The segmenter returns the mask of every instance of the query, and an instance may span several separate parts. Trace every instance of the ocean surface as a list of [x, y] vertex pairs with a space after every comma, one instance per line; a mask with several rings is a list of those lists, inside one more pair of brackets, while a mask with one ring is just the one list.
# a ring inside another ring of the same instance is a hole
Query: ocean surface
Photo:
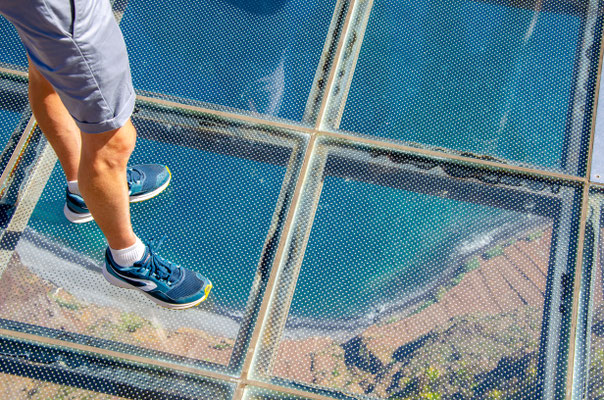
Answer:
[[5, 63], [23, 67], [27, 67], [27, 59], [25, 49], [21, 43], [16, 30], [4, 17], [0, 16], [0, 38], [3, 38], [0, 41], [0, 63]]
[[401, 302], [435, 282], [442, 273], [461, 264], [477, 251], [493, 246], [502, 239], [499, 233], [515, 231], [519, 234], [544, 220], [536, 216], [478, 204], [413, 192], [411, 188], [403, 190], [335, 177], [326, 177], [292, 303], [293, 314], [303, 317], [335, 317], [354, 318], [382, 312], [394, 302]]
[[572, 100], [572, 89], [581, 35], [581, 19], [576, 15], [542, 11], [538, 12], [480, 1], [454, 1], [405, 0], [401, 1], [375, 1], [341, 122], [341, 128], [377, 136], [478, 153], [559, 170], [564, 168], [567, 143], [567, 119]]
[[301, 121], [337, 1], [333, 0], [287, 0], [253, 2], [238, 0], [216, 0], [193, 2], [187, 0], [157, 1], [130, 0], [121, 24], [129, 51], [134, 84], [138, 89], [212, 103], [258, 113]]

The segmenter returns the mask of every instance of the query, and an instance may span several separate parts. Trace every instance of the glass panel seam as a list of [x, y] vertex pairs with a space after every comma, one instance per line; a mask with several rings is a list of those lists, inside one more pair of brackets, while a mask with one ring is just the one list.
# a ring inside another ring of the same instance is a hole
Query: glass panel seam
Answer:
[[338, 139], [378, 146], [385, 149], [400, 150], [413, 153], [435, 157], [445, 160], [451, 160], [467, 162], [476, 165], [505, 169], [545, 177], [584, 183], [589, 183], [589, 178], [527, 167], [506, 164], [464, 156], [446, 153], [428, 149], [423, 149], [386, 141], [382, 141], [367, 137], [353, 135], [341, 132], [334, 132], [317, 129], [313, 129], [297, 125], [257, 118], [239, 114], [195, 106], [182, 104], [170, 101], [144, 96], [137, 96], [137, 100], [148, 103], [162, 105], [168, 107], [206, 114], [222, 118], [228, 120], [237, 120], [279, 129], [285, 129], [300, 133], [308, 134], [312, 136], [319, 135], [327, 136]]
[[[566, 169], [580, 174], [582, 169], [580, 163], [580, 156], [582, 148], [581, 141], [581, 133], [585, 129], [581, 127], [584, 123], [585, 107], [588, 100], [588, 81], [591, 74], [589, 72], [591, 62], [589, 54], [592, 50], [594, 36], [598, 21], [599, 8], [597, 0], [588, 1], [583, 30], [583, 38], [578, 53], [579, 60], [576, 69], [577, 78], [574, 84], [574, 98], [570, 112], [571, 121], [569, 130], [571, 133], [567, 150]], [[593, 120], [596, 118], [592, 118], [592, 128], [589, 133], [590, 135], [589, 141], [592, 142], [593, 130]], [[586, 168], [588, 173], [590, 164], [589, 153]], [[577, 133], [577, 135], [572, 135], [572, 133]]]
[[[33, 163], [33, 170], [24, 188], [20, 190], [18, 203], [7, 227], [0, 235], [0, 241], [8, 234], [19, 234], [23, 232], [48, 180], [50, 176], [54, 165], [57, 161], [57, 157], [48, 142], [46, 142], [37, 161]], [[0, 279], [14, 252], [14, 249], [10, 250], [4, 249], [0, 251]]]
[[217, 110], [196, 106], [183, 104], [162, 99], [157, 99], [152, 97], [137, 95], [137, 101], [153, 104], [161, 105], [166, 107], [206, 114], [222, 118], [228, 120], [233, 120], [242, 121], [254, 124], [258, 124], [269, 127], [290, 130], [310, 134], [314, 132], [314, 130], [310, 128], [282, 122], [268, 120], [236, 113]]
[[[275, 209], [269, 231], [266, 236], [265, 241], [257, 270], [260, 271], [260, 266], [268, 245], [274, 239], [276, 243], [280, 243], [284, 238], [282, 232], [277, 231], [281, 213], [285, 208], [288, 212], [292, 209], [288, 209], [287, 198], [293, 190], [294, 193], [299, 179], [298, 173], [301, 171], [300, 152], [306, 150], [305, 144], [298, 143], [293, 147], [286, 173], [283, 179], [281, 190]], [[229, 365], [243, 365], [248, 355], [249, 348], [244, 339], [241, 344], [240, 351], [234, 351], [230, 361]], [[255, 304], [262, 300], [266, 293], [263, 293], [256, 290], [253, 295], [254, 300], [248, 301], [248, 307], [253, 307], [252, 303]], [[249, 319], [249, 326], [257, 326], [258, 316]], [[246, 338], [250, 338], [254, 331], [248, 328]], [[260, 279], [258, 274], [255, 279]], [[250, 313], [246, 311], [246, 316]], [[254, 283], [252, 287], [257, 286]], [[237, 348], [237, 344], [233, 347]]]
[[329, 84], [334, 72], [336, 63], [346, 28], [351, 8], [351, 4], [355, 1], [337, 0], [321, 55], [313, 80], [309, 95], [308, 96], [301, 121], [312, 125], [316, 123], [326, 96], [328, 92]]
[[[604, 30], [603, 28], [600, 38], [600, 50], [596, 85], [594, 89], [594, 99], [592, 109], [592, 123], [590, 133], [590, 141], [587, 158], [586, 175], [590, 180], [591, 183], [598, 183], [591, 181], [591, 174], [593, 158], [593, 154], [595, 145], [596, 128], [596, 124], [598, 116], [597, 113], [600, 91], [602, 87], [602, 75], [603, 71], [602, 69], [604, 57]], [[600, 118], [604, 118], [601, 114]]]
[[0, 73], [17, 76], [23, 78], [28, 78], [28, 73], [24, 71], [7, 68], [0, 66]]
[[[334, 92], [336, 82], [331, 82], [330, 87], [325, 99], [325, 109], [319, 120], [318, 129], [322, 129], [326, 126], [338, 130], [343, 113], [346, 101], [352, 82], [355, 70], [360, 54], [362, 44], [373, 5], [374, 0], [365, 0], [361, 1], [356, 1], [350, 12], [351, 17], [354, 15], [358, 20], [348, 25], [342, 39], [345, 44], [350, 55], [346, 56], [346, 52], [340, 53], [334, 69], [334, 74], [341, 71], [341, 77], [338, 82], [338, 97]], [[326, 121], [330, 117], [332, 121]]]
[[[464, 161], [475, 164], [492, 167], [501, 168], [553, 178], [563, 179], [578, 182], [598, 184], [589, 180], [589, 173], [585, 178], [561, 173], [527, 167], [523, 167], [450, 154], [427, 149], [422, 149], [395, 143], [357, 136], [345, 133], [339, 133], [331, 132], [320, 129], [314, 129], [285, 122], [272, 121], [260, 118], [252, 117], [240, 114], [178, 103], [161, 99], [138, 95], [137, 100], [143, 102], [162, 105], [168, 107], [207, 114], [226, 119], [242, 121], [276, 128], [285, 129], [312, 135], [317, 134], [350, 140], [378, 146], [395, 150], [401, 150], [451, 160]], [[15, 75], [21, 77], [28, 77], [27, 73], [15, 70], [0, 67], [0, 73], [5, 73]], [[588, 163], [589, 167], [591, 166], [591, 156], [593, 149], [593, 133], [590, 139], [590, 147]]]
[[288, 244], [288, 238], [291, 231], [295, 226], [295, 215], [302, 203], [303, 198], [302, 193], [304, 186], [306, 176], [310, 168], [313, 158], [312, 156], [316, 146], [316, 135], [313, 135], [306, 149], [304, 160], [300, 169], [287, 218], [279, 238], [279, 246], [276, 252], [264, 295], [256, 321], [256, 325], [252, 334], [242, 369], [242, 379], [246, 380], [259, 344], [267, 319], [271, 299], [277, 284], [277, 279], [281, 264], [281, 261], [285, 254]]
[[[462, 161], [489, 167], [501, 168], [546, 177], [585, 183], [597, 183], [589, 181], [589, 175], [582, 177], [544, 170], [500, 163], [426, 149], [418, 148], [396, 143], [343, 133], [337, 133], [318, 129], [314, 129], [285, 122], [272, 121], [239, 114], [195, 106], [139, 95], [137, 100], [142, 102], [211, 115], [228, 120], [234, 120], [263, 125], [270, 128], [286, 129], [291, 131], [313, 135], [323, 135], [382, 147], [388, 149], [399, 150], [436, 157], [446, 160]], [[0, 68], [0, 73], [5, 73], [27, 78], [27, 74], [19, 71]], [[593, 134], [590, 140], [590, 157], [593, 150]]]
[[[602, 79], [602, 70], [604, 43], [604, 30], [600, 37], [600, 51], [598, 64], [597, 81], [595, 86], [594, 101], [592, 107], [592, 118], [589, 136], [589, 141], [585, 175], [586, 181], [583, 191], [583, 196], [581, 210], [580, 228], [577, 246], [578, 253], [575, 268], [575, 279], [573, 291], [573, 298], [571, 318], [571, 325], [569, 335], [569, 343], [566, 388], [566, 400], [572, 400], [573, 392], [573, 384], [576, 376], [574, 368], [575, 355], [576, 351], [576, 338], [578, 326], [578, 315], [580, 299], [581, 284], [583, 268], [583, 258], [586, 228], [589, 211], [589, 189], [591, 181], [591, 171], [594, 147], [594, 140], [596, 123], [598, 99], [598, 95], [601, 88]], [[586, 369], [590, 366], [582, 366]]]
[[[285, 285], [279, 278], [275, 285], [274, 296], [279, 295], [280, 307], [272, 308], [266, 318], [265, 325], [270, 327], [273, 334], [269, 335], [262, 331], [262, 345], [256, 356], [261, 357], [262, 363], [254, 366], [254, 372], [266, 377], [274, 362], [275, 350], [278, 345], [278, 341], [285, 327], [305, 254], [323, 185], [323, 181], [316, 178], [322, 175], [327, 162], [327, 155], [322, 152], [312, 158], [314, 167], [309, 170], [313, 173], [305, 180], [312, 183], [303, 182], [302, 186], [304, 195], [297, 211], [306, 213], [302, 229], [299, 224], [295, 224], [287, 240], [288, 256], [295, 261], [291, 262], [285, 258], [280, 265], [280, 272], [289, 277]], [[307, 205], [308, 198], [312, 198], [311, 206]]]
[[567, 363], [566, 396], [564, 397], [568, 400], [572, 400], [572, 392], [574, 373], [574, 359], [576, 348], [576, 343], [575, 341], [577, 329], [577, 320], [579, 301], [579, 292], [581, 288], [581, 279], [585, 237], [586, 223], [588, 215], [589, 205], [589, 185], [585, 184], [583, 188], [583, 194], [580, 219], [580, 228], [577, 243], [577, 255], [575, 263], [575, 268], [572, 307], [570, 323], [570, 330], [568, 339], [569, 343]]
[[600, 233], [601, 207], [602, 201], [601, 193], [594, 192], [590, 186], [589, 195], [589, 207], [586, 225], [584, 246], [587, 250], [583, 252], [584, 261], [582, 267], [581, 288], [577, 295], [579, 304], [576, 318], [577, 324], [574, 344], [576, 353], [572, 359], [573, 376], [569, 379], [572, 386], [572, 398], [584, 399], [590, 375], [589, 371], [591, 348], [591, 332], [593, 313], [592, 301], [596, 287], [596, 276], [598, 272]]
[[234, 392], [237, 394], [233, 398], [233, 400], [242, 400], [245, 393], [244, 389], [248, 386], [252, 386], [257, 388], [264, 389], [293, 396], [300, 397], [303, 399], [322, 400], [332, 400], [334, 398], [314, 393], [273, 384], [263, 381], [249, 379], [245, 379], [240, 382], [239, 386], [242, 390]]
[[[319, 111], [316, 118], [315, 125], [316, 130], [320, 129], [324, 119], [330, 95], [335, 81], [336, 71], [338, 70], [344, 46], [348, 36], [348, 32], [350, 28], [350, 21], [359, 1], [357, 0], [351, 0], [351, 4], [349, 4], [346, 17], [338, 42], [335, 54], [334, 54], [326, 85], [322, 90], [322, 97]], [[343, 8], [345, 2], [341, 1], [342, 4], [337, 6], [338, 11], [342, 6]], [[310, 95], [309, 101], [311, 100], [312, 94]], [[329, 45], [326, 42], [326, 47]]]
[[32, 114], [11, 156], [4, 170], [0, 176], [0, 194], [4, 191], [6, 183], [8, 179], [24, 149], [26, 144], [30, 138], [34, 131], [37, 125], [37, 122]]
[[504, 164], [496, 162], [440, 152], [435, 150], [425, 149], [420, 149], [402, 144], [382, 141], [370, 138], [354, 136], [340, 133], [325, 131], [319, 131], [318, 133], [327, 137], [374, 146], [386, 149], [395, 150], [418, 154], [437, 158], [446, 161], [460, 161], [479, 166], [510, 170], [543, 178], [544, 177], [583, 183], [589, 183], [588, 178], [531, 168], [513, 165]]
[[[599, 184], [589, 180], [589, 174], [584, 178], [571, 175], [538, 169], [505, 164], [435, 151], [427, 149], [421, 149], [400, 144], [363, 137], [355, 136], [345, 133], [338, 133], [317, 129], [313, 129], [289, 123], [273, 121], [243, 115], [235, 113], [216, 110], [183, 104], [175, 102], [138, 95], [137, 101], [161, 105], [172, 108], [207, 114], [229, 120], [236, 120], [275, 128], [284, 129], [311, 135], [324, 135], [378, 146], [389, 149], [400, 150], [451, 160], [463, 161], [484, 166], [500, 168], [554, 178], [586, 183]], [[27, 73], [0, 67], [0, 73], [10, 74], [21, 77], [28, 77]], [[593, 150], [593, 134], [590, 140], [590, 149], [588, 163], [590, 167], [591, 154]]]

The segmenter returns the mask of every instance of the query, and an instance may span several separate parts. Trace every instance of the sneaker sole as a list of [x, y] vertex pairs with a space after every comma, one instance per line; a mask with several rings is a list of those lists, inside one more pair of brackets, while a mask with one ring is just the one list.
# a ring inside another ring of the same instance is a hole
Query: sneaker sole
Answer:
[[68, 208], [67, 204], [65, 204], [63, 209], [65, 217], [71, 222], [77, 224], [89, 222], [93, 220], [92, 214], [88, 213], [78, 213], [74, 212]]
[[181, 310], [197, 306], [198, 305], [207, 299], [213, 286], [210, 281], [204, 288], [204, 296], [200, 299], [193, 302], [181, 304], [174, 304], [165, 302], [158, 299], [154, 297], [142, 290], [135, 286], [129, 284], [115, 277], [108, 271], [105, 262], [102, 265], [102, 271], [103, 275], [108, 282], [112, 284], [121, 288], [130, 289], [134, 289], [148, 297], [150, 300], [163, 307], [174, 310]]
[[130, 196], [129, 201], [132, 203], [148, 200], [155, 197], [165, 190], [168, 186], [170, 182], [172, 177], [171, 172], [167, 166], [166, 166], [169, 176], [168, 180], [162, 185], [153, 191], [141, 195], [135, 196]]
[[[171, 173], [168, 167], [166, 167], [169, 174], [169, 178], [164, 184], [153, 191], [142, 195], [136, 196], [129, 196], [129, 202], [132, 203], [141, 202], [155, 197], [165, 190], [168, 186], [171, 180]], [[68, 208], [67, 204], [65, 204], [64, 209], [64, 214], [67, 219], [71, 222], [77, 224], [90, 222], [94, 219], [90, 213], [78, 213], [74, 212]]]

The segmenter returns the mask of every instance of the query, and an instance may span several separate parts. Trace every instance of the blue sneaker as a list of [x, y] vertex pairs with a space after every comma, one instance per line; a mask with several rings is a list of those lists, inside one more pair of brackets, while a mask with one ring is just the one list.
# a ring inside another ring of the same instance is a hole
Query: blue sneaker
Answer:
[[[169, 169], [165, 166], [157, 164], [145, 164], [128, 167], [127, 172], [127, 180], [130, 196], [130, 202], [138, 202], [150, 199], [156, 196], [166, 189], [170, 182], [171, 176]], [[81, 195], [71, 193], [66, 189], [66, 200], [64, 208], [64, 213], [67, 219], [73, 223], [84, 223], [94, 220]]]
[[116, 264], [112, 257], [110, 250], [107, 247], [103, 269], [103, 276], [111, 283], [119, 287], [139, 290], [157, 304], [170, 309], [184, 309], [198, 305], [207, 298], [212, 288], [211, 282], [200, 274], [174, 264], [162, 258], [155, 253], [158, 244], [151, 242], [147, 246], [143, 258], [130, 267], [122, 267]]

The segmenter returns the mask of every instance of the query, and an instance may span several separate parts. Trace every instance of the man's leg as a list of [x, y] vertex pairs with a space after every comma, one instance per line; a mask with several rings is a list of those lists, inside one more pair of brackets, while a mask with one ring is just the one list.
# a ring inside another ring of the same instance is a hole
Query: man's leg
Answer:
[[127, 162], [134, 148], [136, 140], [136, 131], [129, 119], [124, 126], [115, 130], [98, 134], [92, 134], [82, 133], [82, 145], [81, 158], [78, 177], [79, 188], [89, 210], [108, 241], [110, 248], [118, 250], [133, 246], [137, 239], [132, 229], [129, 208], [129, 191], [126, 175]]
[[39, 125], [58, 157], [68, 181], [78, 181], [80, 190], [88, 208], [113, 249], [124, 249], [134, 244], [136, 240], [130, 221], [128, 188], [126, 182], [126, 170], [127, 162], [134, 147], [136, 139], [135, 129], [129, 120], [122, 128], [99, 134], [82, 134], [51, 84], [30, 63], [30, 78], [29, 95], [32, 108]]
[[80, 160], [80, 151], [81, 145], [80, 130], [70, 115], [53, 87], [40, 73], [30, 60], [29, 67], [29, 101], [39, 126], [56, 153], [68, 181], [76, 181], [78, 177], [78, 168]]
[[102, 271], [105, 278], [117, 286], [142, 291], [159, 305], [174, 309], [182, 309], [194, 306], [206, 299], [212, 287], [211, 282], [193, 270], [179, 266], [160, 257], [154, 244], [145, 245], [134, 235], [130, 221], [129, 200], [142, 201], [152, 197], [166, 188], [170, 180], [168, 167], [156, 164], [142, 165], [127, 169], [127, 162], [136, 142], [136, 132], [130, 120], [135, 100], [125, 43], [116, 21], [109, 0], [95, 0], [79, 2], [59, 0], [2, 0], [0, 10], [15, 25], [32, 61], [30, 91], [32, 108], [41, 128], [58, 155], [68, 180], [79, 180], [78, 191], [72, 191], [69, 183], [64, 210], [65, 215], [70, 221], [81, 223], [94, 218], [109, 242]]

